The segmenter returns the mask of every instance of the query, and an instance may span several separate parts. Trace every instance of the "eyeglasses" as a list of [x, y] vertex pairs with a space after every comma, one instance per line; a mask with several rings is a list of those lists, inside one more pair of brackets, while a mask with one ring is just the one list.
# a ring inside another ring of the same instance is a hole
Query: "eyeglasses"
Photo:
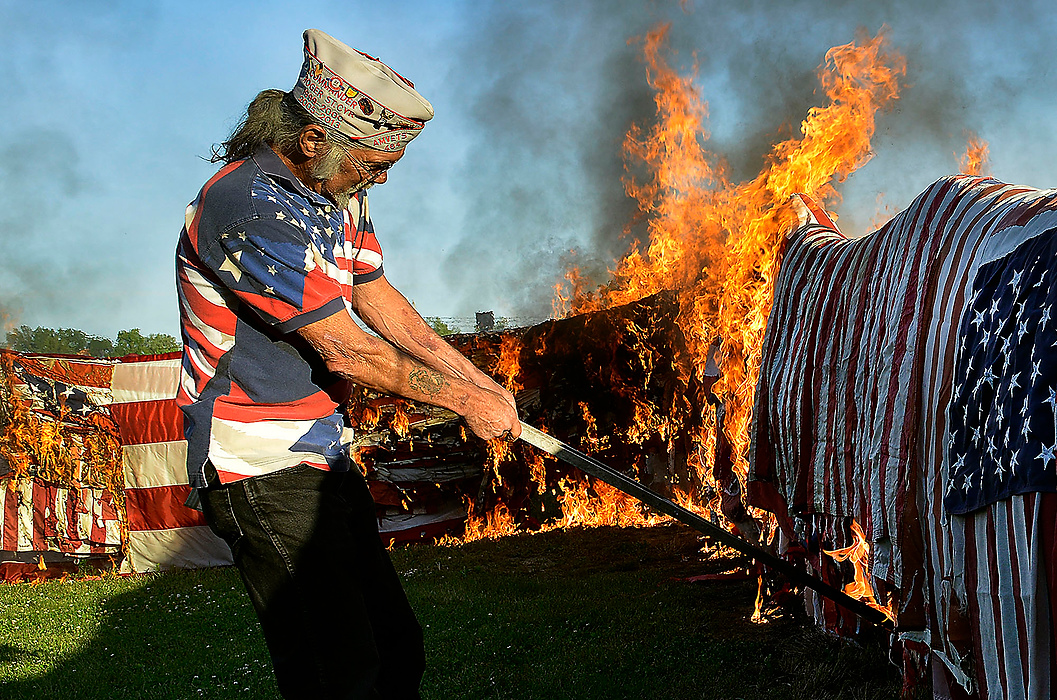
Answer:
[[363, 184], [376, 184], [377, 179], [389, 170], [394, 163], [393, 161], [377, 162], [373, 163], [366, 161], [361, 158], [354, 156], [348, 147], [338, 139], [334, 139], [334, 143], [340, 147], [345, 152], [346, 156], [362, 174], [364, 178]]
[[361, 159], [353, 159], [353, 161], [364, 173], [368, 180], [374, 181], [389, 170], [392, 166], [393, 162], [370, 163]]

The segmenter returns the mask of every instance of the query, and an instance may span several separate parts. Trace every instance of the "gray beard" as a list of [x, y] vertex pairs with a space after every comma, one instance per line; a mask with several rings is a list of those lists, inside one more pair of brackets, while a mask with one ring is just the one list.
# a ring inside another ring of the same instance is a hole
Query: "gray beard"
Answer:
[[346, 156], [345, 152], [340, 148], [332, 147], [330, 151], [312, 168], [312, 176], [323, 181], [323, 192], [342, 209], [346, 208], [353, 195], [362, 190], [368, 189], [375, 183], [367, 183], [361, 182], [341, 192], [333, 192], [327, 186], [327, 182], [337, 174], [342, 162]]
[[362, 182], [349, 188], [342, 192], [338, 193], [329, 192], [329, 190], [325, 190], [337, 205], [342, 209], [346, 209], [353, 196], [360, 191], [364, 191], [371, 188], [376, 183], [368, 183]]

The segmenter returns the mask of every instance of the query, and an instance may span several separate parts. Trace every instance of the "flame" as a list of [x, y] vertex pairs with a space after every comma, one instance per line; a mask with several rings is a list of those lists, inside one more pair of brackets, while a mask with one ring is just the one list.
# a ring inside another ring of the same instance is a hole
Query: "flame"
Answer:
[[[493, 376], [497, 376], [502, 386], [515, 395], [522, 389], [522, 385], [516, 380], [520, 372], [520, 354], [523, 346], [519, 338], [514, 336], [502, 336], [498, 358], [491, 368]], [[500, 486], [503, 480], [499, 467], [501, 462], [513, 459], [515, 455], [512, 444], [503, 439], [494, 439], [487, 442], [488, 464]]]
[[884, 606], [877, 602], [868, 567], [871, 548], [861, 528], [857, 522], [852, 520], [850, 529], [854, 538], [852, 544], [846, 547], [834, 550], [823, 550], [823, 552], [838, 562], [848, 561], [853, 565], [854, 573], [853, 581], [844, 586], [845, 593], [884, 613], [889, 619], [894, 620], [894, 613], [890, 606]]
[[710, 508], [708, 504], [702, 504], [698, 498], [693, 494], [680, 488], [672, 488], [672, 495], [670, 500], [681, 507], [705, 518], [711, 518], [714, 513], [719, 512], [718, 508]]
[[560, 483], [560, 499], [563, 515], [552, 527], [567, 528], [578, 526], [598, 527], [603, 526], [635, 527], [652, 525], [667, 521], [666, 516], [647, 514], [638, 500], [603, 482], [596, 481], [592, 484], [582, 480], [571, 480], [563, 479]]
[[542, 495], [546, 490], [546, 463], [541, 452], [537, 451], [529, 451], [525, 454], [528, 464], [532, 483], [536, 484], [537, 494]]
[[520, 370], [520, 355], [522, 348], [522, 344], [519, 338], [512, 336], [502, 336], [499, 357], [494, 371], [501, 379], [501, 384], [515, 396], [523, 387], [517, 380]]
[[[689, 77], [679, 76], [663, 58], [668, 25], [647, 33], [643, 43], [649, 83], [656, 91], [657, 124], [650, 128], [632, 127], [625, 141], [627, 193], [637, 201], [639, 220], [645, 220], [649, 241], [635, 244], [612, 272], [612, 280], [603, 288], [589, 293], [578, 270], [571, 271], [562, 290], [562, 304], [574, 312], [585, 312], [627, 303], [665, 289], [679, 290], [679, 324], [698, 372], [703, 371], [709, 348], [722, 339], [716, 359], [722, 373], [712, 391], [727, 407], [723, 429], [734, 450], [737, 474], [744, 479], [747, 469], [748, 435], [765, 325], [773, 297], [773, 285], [785, 232], [796, 222], [787, 202], [794, 193], [807, 193], [828, 208], [840, 201], [835, 185], [870, 160], [876, 112], [898, 98], [898, 81], [905, 72], [904, 57], [888, 51], [884, 33], [831, 49], [817, 73], [827, 102], [810, 110], [800, 126], [800, 136], [777, 143], [768, 154], [765, 167], [754, 180], [740, 183], [730, 182], [724, 161], [703, 148], [709, 135], [705, 127], [708, 110], [693, 82], [696, 66]], [[708, 455], [694, 465], [703, 481], [708, 482]], [[714, 441], [706, 424], [697, 437], [699, 444]], [[631, 174], [643, 167], [651, 174], [644, 179]]]
[[982, 140], [977, 135], [969, 133], [966, 151], [959, 161], [959, 165], [962, 173], [969, 175], [983, 176], [989, 174], [988, 160], [989, 156], [989, 146], [987, 142]]
[[500, 468], [500, 464], [505, 461], [512, 460], [515, 456], [511, 443], [501, 438], [487, 441], [487, 465], [494, 477], [498, 486], [503, 486], [503, 477]]
[[505, 504], [500, 503], [490, 511], [482, 515], [477, 514], [473, 501], [468, 501], [468, 512], [466, 522], [465, 532], [461, 540], [451, 539], [443, 539], [437, 543], [442, 545], [472, 542], [484, 539], [495, 539], [520, 532], [520, 529], [513, 516]]
[[580, 410], [585, 424], [585, 432], [583, 438], [583, 445], [589, 452], [593, 452], [605, 449], [609, 443], [609, 439], [608, 435], [599, 436], [596, 421], [587, 404], [581, 401], [577, 403]]
[[[616, 264], [606, 285], [595, 289], [580, 270], [572, 267], [555, 290], [553, 305], [557, 316], [595, 311], [626, 304], [661, 291], [674, 290], [678, 295], [678, 326], [686, 340], [689, 370], [701, 379], [711, 349], [721, 374], [711, 390], [726, 409], [722, 426], [710, 410], [695, 418], [698, 426], [690, 461], [700, 485], [715, 485], [710, 471], [720, 429], [733, 449], [737, 477], [745, 480], [754, 394], [760, 366], [762, 343], [785, 233], [798, 222], [787, 200], [794, 194], [805, 193], [830, 210], [841, 200], [836, 187], [870, 159], [876, 113], [898, 98], [899, 83], [906, 70], [904, 58], [888, 49], [884, 27], [875, 37], [859, 36], [855, 42], [830, 49], [817, 73], [825, 101], [807, 112], [797, 135], [773, 145], [758, 176], [746, 182], [733, 182], [723, 159], [706, 149], [708, 108], [694, 82], [697, 66], [683, 77], [665, 60], [668, 26], [657, 27], [642, 39], [648, 82], [655, 92], [656, 122], [650, 127], [633, 126], [624, 138], [626, 192], [638, 205], [634, 221], [645, 223], [646, 241], [634, 240], [627, 255]], [[663, 517], [650, 515], [637, 501], [604, 484], [563, 478], [556, 484], [563, 517], [542, 529], [588, 525], [639, 525], [665, 521]], [[634, 422], [621, 437], [629, 444], [641, 444], [656, 435], [667, 441], [680, 427], [680, 419], [662, 413], [659, 407], [636, 401]], [[586, 404], [580, 404], [583, 420], [582, 447], [587, 451], [605, 450], [608, 436], [601, 436]], [[675, 496], [683, 506], [704, 513], [714, 510], [717, 488], [704, 488]], [[511, 528], [506, 510], [483, 518], [474, 515], [466, 538], [484, 537], [480, 523], [492, 519], [499, 531]], [[532, 480], [544, 493], [546, 460], [531, 462]], [[640, 330], [629, 324], [624, 340], [626, 347], [636, 349]], [[643, 382], [650, 382], [652, 358], [641, 354]], [[517, 372], [499, 371], [510, 386]], [[870, 552], [864, 541], [858, 557], [865, 562]]]
[[396, 434], [401, 439], [408, 437], [411, 423], [406, 403], [402, 401], [396, 403], [395, 408], [390, 421], [390, 427]]
[[762, 570], [757, 577], [757, 592], [754, 604], [754, 610], [750, 618], [751, 622], [758, 624], [765, 624], [770, 621], [765, 606], [767, 599], [765, 588], [765, 580]]

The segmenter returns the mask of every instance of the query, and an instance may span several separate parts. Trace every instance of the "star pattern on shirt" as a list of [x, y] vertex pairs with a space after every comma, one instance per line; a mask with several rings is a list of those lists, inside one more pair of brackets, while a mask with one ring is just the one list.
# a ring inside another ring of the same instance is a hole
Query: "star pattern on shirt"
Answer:
[[231, 256], [227, 256], [219, 268], [220, 271], [229, 273], [233, 278], [236, 283], [241, 280], [243, 273], [240, 263], [242, 256], [242, 250], [236, 250]]
[[[257, 200], [256, 208], [261, 225], [253, 224], [223, 232], [220, 236], [225, 254], [217, 268], [222, 273], [226, 273], [236, 288], [288, 304], [299, 305], [305, 288], [306, 276], [322, 265], [325, 270], [338, 269], [336, 259], [343, 256], [344, 236], [334, 236], [335, 231], [344, 232], [341, 210], [279, 187], [267, 177], [257, 177], [250, 194]], [[269, 219], [273, 225], [264, 224]]]
[[1055, 450], [1057, 450], [1057, 444], [1048, 446], [1043, 445], [1040, 454], [1035, 458], [1042, 460], [1044, 469], [1048, 468], [1050, 462], [1057, 460], [1055, 456]]

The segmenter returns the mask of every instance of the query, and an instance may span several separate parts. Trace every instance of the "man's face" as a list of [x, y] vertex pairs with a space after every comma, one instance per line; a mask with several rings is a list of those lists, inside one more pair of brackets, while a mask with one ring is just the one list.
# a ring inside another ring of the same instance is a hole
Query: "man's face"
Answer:
[[337, 173], [322, 183], [324, 192], [334, 198], [338, 206], [345, 207], [353, 194], [360, 190], [386, 182], [388, 169], [403, 156], [404, 151], [388, 152], [363, 148], [345, 148], [336, 144], [334, 148], [342, 149], [346, 154], [339, 165]]

